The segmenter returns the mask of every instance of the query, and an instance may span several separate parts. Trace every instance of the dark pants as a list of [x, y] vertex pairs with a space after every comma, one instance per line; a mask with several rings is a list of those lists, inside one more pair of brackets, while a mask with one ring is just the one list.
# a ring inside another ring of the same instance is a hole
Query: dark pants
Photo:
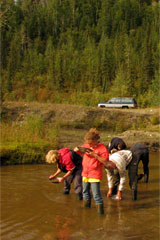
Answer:
[[118, 172], [117, 172], [113, 180], [113, 184], [112, 193], [114, 195], [116, 195], [118, 190], [118, 186], [120, 183], [120, 176]]
[[64, 193], [68, 193], [70, 192], [71, 184], [74, 180], [74, 190], [76, 194], [82, 194], [82, 179], [81, 174], [82, 170], [82, 166], [78, 166], [73, 172], [73, 173], [64, 180]]
[[149, 162], [149, 151], [147, 147], [143, 144], [139, 143], [137, 143], [130, 149], [132, 153], [132, 160], [129, 165], [128, 167], [129, 183], [130, 187], [132, 191], [132, 199], [135, 200], [137, 199], [137, 192], [138, 174], [138, 165], [140, 161], [141, 160], [142, 160], [144, 173], [144, 180], [147, 184], [149, 177], [149, 170], [148, 166]]

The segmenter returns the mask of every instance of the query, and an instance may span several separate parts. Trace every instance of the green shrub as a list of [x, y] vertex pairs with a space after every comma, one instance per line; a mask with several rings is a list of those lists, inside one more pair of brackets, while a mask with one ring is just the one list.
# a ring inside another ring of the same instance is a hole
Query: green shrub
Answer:
[[44, 127], [43, 124], [43, 118], [42, 120], [41, 116], [37, 115], [33, 115], [33, 116], [28, 117], [24, 123], [23, 126], [25, 131], [29, 131], [30, 133], [35, 134], [42, 136], [43, 134]]
[[158, 114], [154, 114], [151, 119], [151, 123], [154, 125], [158, 125], [160, 123], [160, 119]]
[[59, 145], [59, 136], [60, 128], [58, 124], [50, 126], [46, 126], [43, 121], [41, 117], [36, 115], [29, 118], [22, 124], [17, 123], [11, 124], [5, 123], [1, 123], [1, 147], [0, 152], [1, 164], [14, 164], [31, 163], [35, 163], [44, 162], [45, 156], [48, 150], [53, 149], [57, 149]]

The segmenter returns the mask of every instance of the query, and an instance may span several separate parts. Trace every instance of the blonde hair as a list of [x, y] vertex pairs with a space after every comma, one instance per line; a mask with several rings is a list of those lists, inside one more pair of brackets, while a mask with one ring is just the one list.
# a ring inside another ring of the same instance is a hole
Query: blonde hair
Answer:
[[58, 151], [56, 150], [51, 150], [47, 153], [46, 158], [46, 162], [49, 163], [56, 163], [59, 158], [60, 155]]
[[87, 134], [85, 135], [84, 140], [87, 142], [97, 141], [97, 143], [100, 138], [100, 134], [99, 131], [95, 128], [91, 128]]

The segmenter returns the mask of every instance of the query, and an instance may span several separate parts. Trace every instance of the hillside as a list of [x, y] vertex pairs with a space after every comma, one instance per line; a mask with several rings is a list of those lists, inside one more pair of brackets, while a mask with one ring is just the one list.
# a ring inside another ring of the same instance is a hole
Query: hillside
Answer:
[[1, 3], [1, 10], [3, 14], [1, 29], [1, 50], [2, 62], [1, 67], [2, 89], [1, 96], [4, 101], [31, 101], [76, 104], [80, 104], [90, 106], [95, 106], [99, 101], [108, 100], [112, 97], [135, 97], [139, 106], [144, 107], [157, 106], [159, 103], [159, 38], [158, 32], [159, 26], [159, 2], [156, 0], [131, 1], [121, 0], [91, 0], [87, 1], [53, 0], [23, 0], [19, 1], [3, 0]]
[[96, 127], [101, 130], [102, 136], [102, 141], [109, 142], [111, 138], [115, 136], [119, 136], [123, 138], [127, 143], [128, 147], [129, 147], [136, 142], [142, 142], [146, 144], [153, 151], [158, 151], [160, 146], [159, 141], [160, 137], [159, 130], [159, 125], [154, 123], [154, 119], [159, 113], [159, 108], [151, 109], [124, 109], [126, 110], [118, 109], [101, 109], [97, 107], [89, 107], [74, 105], [44, 103], [8, 102], [4, 102], [2, 106], [2, 121], [7, 122], [22, 123], [26, 119], [31, 116], [35, 115], [40, 116], [46, 124], [52, 124], [59, 123], [61, 128], [60, 141], [60, 147], [66, 146], [73, 147], [77, 144], [82, 143], [85, 132], [91, 127]]

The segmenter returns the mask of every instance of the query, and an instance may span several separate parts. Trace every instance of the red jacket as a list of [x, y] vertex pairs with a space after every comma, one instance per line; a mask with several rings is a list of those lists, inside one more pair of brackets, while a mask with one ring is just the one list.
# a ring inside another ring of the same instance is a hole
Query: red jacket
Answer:
[[60, 165], [62, 169], [60, 170], [64, 169], [64, 172], [70, 171], [74, 169], [75, 168], [75, 164], [73, 163], [71, 154], [68, 148], [63, 148], [57, 151], [60, 153], [60, 157], [59, 162], [57, 165], [58, 168], [60, 168]]
[[[93, 157], [90, 156], [85, 153], [84, 154], [82, 164], [83, 168], [82, 175], [84, 177], [100, 179], [102, 179], [102, 170], [103, 164], [99, 161]], [[97, 146], [92, 148], [98, 156], [99, 156], [106, 159], [107, 161], [109, 158], [109, 154], [108, 150], [104, 144], [99, 143]], [[84, 147], [90, 148], [89, 144], [85, 144], [81, 146]]]

